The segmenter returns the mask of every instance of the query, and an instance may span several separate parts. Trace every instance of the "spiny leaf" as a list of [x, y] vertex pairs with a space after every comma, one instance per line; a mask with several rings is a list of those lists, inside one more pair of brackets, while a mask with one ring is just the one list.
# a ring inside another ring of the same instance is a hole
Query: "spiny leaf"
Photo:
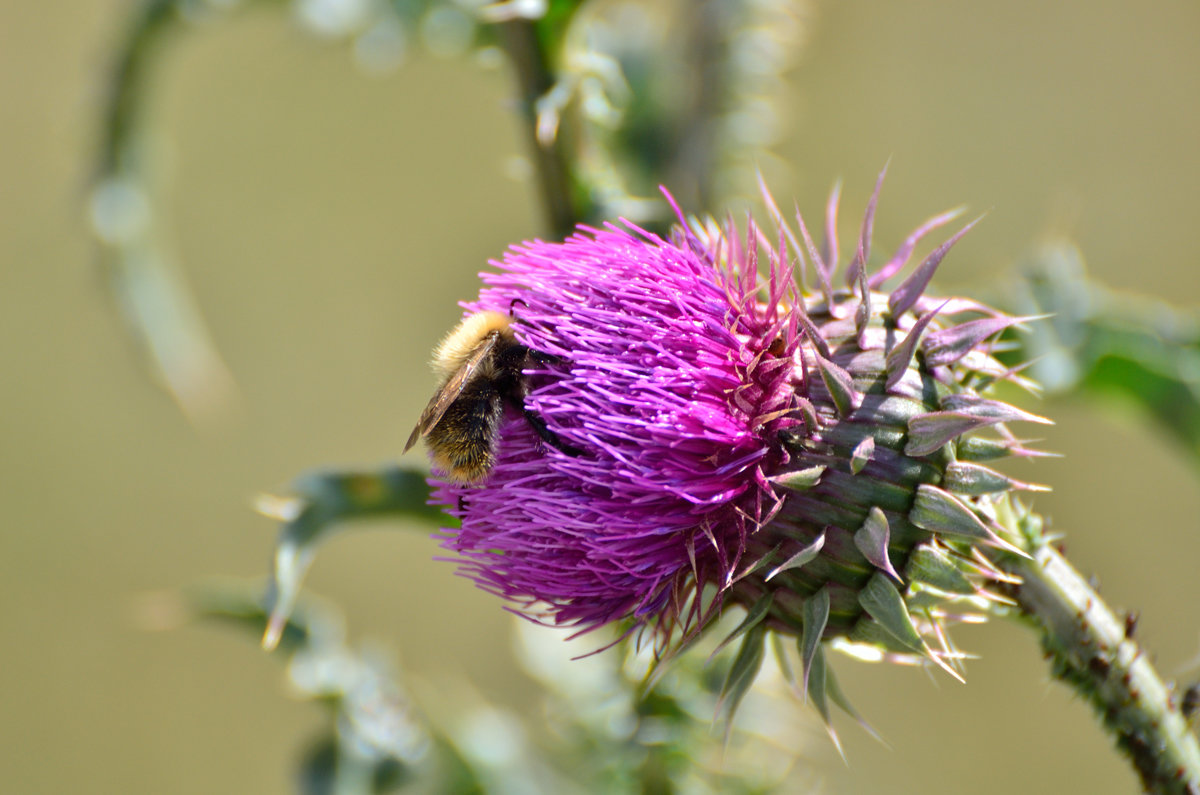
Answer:
[[990, 438], [978, 436], [970, 436], [959, 440], [957, 444], [957, 455], [960, 460], [969, 461], [991, 461], [1010, 456], [1023, 457], [1057, 457], [1059, 454], [1035, 450], [1025, 446], [1038, 440], [1024, 440], [1012, 438]]
[[1015, 480], [985, 466], [956, 460], [946, 467], [941, 486], [950, 492], [972, 496], [976, 496], [1018, 489], [1033, 491], [1049, 491], [1048, 487]]
[[831, 353], [827, 341], [803, 309], [802, 305], [798, 304], [797, 320], [804, 332], [806, 339], [813, 344], [819, 357], [826, 359], [830, 357]]
[[722, 641], [718, 645], [709, 656], [709, 661], [716, 657], [727, 645], [750, 629], [760, 624], [768, 616], [773, 600], [774, 591], [767, 591], [749, 608], [742, 622]]
[[949, 554], [943, 550], [929, 545], [921, 545], [911, 553], [905, 567], [905, 571], [910, 580], [925, 583], [945, 592], [969, 595], [975, 593], [976, 589], [964, 572], [957, 566]]
[[735, 583], [758, 572], [770, 564], [775, 558], [777, 554], [784, 544], [781, 540], [770, 550], [762, 554], [755, 560], [750, 561], [741, 571], [733, 576], [732, 581]]
[[388, 466], [376, 472], [318, 472], [303, 476], [294, 485], [295, 498], [260, 497], [259, 505], [265, 514], [285, 521], [277, 540], [272, 577], [267, 590], [267, 600], [270, 616], [263, 638], [263, 647], [268, 650], [275, 647], [298, 597], [302, 581], [314, 558], [317, 546], [333, 533], [347, 520], [385, 515], [402, 516], [428, 521], [437, 521], [444, 518], [438, 510], [428, 505], [428, 488], [423, 473]]
[[956, 497], [945, 491], [929, 484], [920, 484], [918, 488], [908, 519], [917, 526], [934, 533], [962, 536], [979, 540], [991, 540], [994, 536], [973, 511]]
[[865, 269], [860, 269], [858, 279], [860, 287], [859, 291], [860, 297], [859, 304], [855, 312], [856, 341], [860, 349], [866, 350], [868, 346], [868, 334], [869, 322], [873, 315], [872, 308], [872, 294], [867, 284]]
[[823, 382], [833, 401], [840, 417], [844, 417], [850, 414], [858, 405], [861, 400], [861, 396], [854, 387], [853, 379], [847, 371], [825, 358], [817, 356], [817, 364]]
[[1029, 557], [1026, 553], [999, 537], [959, 498], [943, 490], [928, 484], [919, 485], [913, 506], [908, 515], [909, 520], [918, 527], [934, 533], [972, 538], [996, 546], [1023, 557]]
[[[816, 272], [821, 289], [827, 304], [831, 309], [834, 305], [830, 263], [818, 251], [809, 232], [801, 214], [797, 211], [796, 216], [798, 225]], [[840, 183], [834, 186], [834, 193], [828, 206], [831, 213], [836, 217], [837, 195], [840, 190]], [[831, 238], [833, 246], [836, 246], [836, 234]], [[832, 254], [836, 259], [836, 249]], [[836, 260], [832, 264], [836, 268]]]
[[[847, 285], [851, 285], [860, 280], [865, 272], [865, 267], [869, 259], [870, 251], [873, 235], [874, 220], [882, 185], [891, 161], [884, 166], [877, 178], [874, 190], [867, 204], [855, 254], [847, 270], [846, 281]], [[864, 279], [863, 284], [863, 298], [867, 296], [867, 285]]]
[[828, 692], [827, 676], [828, 672], [823, 650], [818, 648], [812, 662], [811, 674], [813, 702], [833, 743], [844, 760], [845, 754], [836, 731], [833, 726], [831, 715], [826, 697]]
[[826, 536], [824, 531], [812, 542], [793, 555], [766, 575], [765, 581], [769, 581], [782, 572], [800, 567], [812, 561], [820, 552], [824, 545]]
[[839, 263], [838, 223], [837, 222], [842, 186], [841, 180], [839, 178], [833, 185], [826, 206], [824, 244], [824, 260], [829, 279], [832, 280]]
[[[756, 175], [761, 198], [772, 220], [790, 244], [801, 264], [800, 273], [800, 284], [802, 291], [806, 291], [806, 272], [804, 255], [796, 236], [790, 225], [786, 223], [778, 206], [768, 188], [760, 170]], [[801, 315], [804, 308], [799, 307]]]
[[935, 452], [949, 442], [970, 431], [983, 427], [995, 421], [970, 416], [954, 412], [932, 412], [913, 418], [909, 423], [909, 440], [905, 447], [905, 454], [914, 457], [924, 456]]
[[912, 417], [908, 422], [909, 440], [904, 451], [911, 456], [921, 456], [931, 454], [948, 442], [974, 430], [1004, 422], [1024, 421], [1052, 424], [1050, 420], [1024, 411], [1001, 401], [989, 400], [967, 395], [951, 395], [943, 400], [943, 410]]
[[821, 426], [818, 414], [814, 405], [810, 400], [801, 396], [795, 396], [794, 408], [805, 427], [810, 434], [818, 430]]
[[859, 593], [858, 600], [860, 604], [871, 616], [882, 627], [905, 647], [920, 653], [925, 653], [926, 647], [909, 614], [901, 594], [882, 572], [877, 572]]
[[876, 506], [871, 508], [864, 523], [853, 537], [856, 546], [872, 565], [886, 573], [897, 581], [902, 581], [899, 575], [894, 569], [889, 557], [888, 550], [890, 531], [886, 516], [880, 508]]
[[998, 422], [1011, 422], [1022, 421], [1048, 425], [1054, 425], [1053, 420], [1028, 412], [1002, 401], [987, 399], [968, 393], [946, 395], [941, 402], [941, 409], [963, 412], [972, 416], [989, 419]]
[[957, 680], [963, 681], [960, 675], [942, 659], [933, 653], [919, 633], [910, 615], [901, 594], [882, 572], [877, 572], [868, 582], [867, 586], [859, 593], [859, 603], [871, 616], [882, 627], [905, 646], [923, 655], [936, 664]]
[[907, 263], [920, 240], [929, 232], [949, 222], [962, 215], [965, 211], [965, 207], [958, 207], [930, 218], [910, 234], [896, 251], [890, 260], [869, 277], [869, 286], [873, 289], [877, 289], [886, 281], [902, 269]]
[[823, 586], [819, 591], [804, 602], [802, 610], [803, 627], [799, 645], [802, 663], [802, 692], [806, 699], [809, 691], [809, 682], [813, 660], [818, 653], [830, 611], [830, 598], [828, 586]]
[[793, 491], [803, 491], [816, 485], [819, 481], [826, 468], [823, 464], [795, 471], [785, 473], [771, 478], [771, 481]]
[[874, 437], [868, 436], [858, 443], [852, 452], [850, 466], [851, 470], [853, 474], [859, 474], [874, 455], [875, 443]]
[[986, 339], [1012, 326], [1045, 318], [1045, 314], [1033, 316], [1013, 317], [1007, 316], [974, 320], [933, 332], [926, 337], [923, 347], [926, 362], [930, 367], [951, 364], [960, 359]]
[[898, 317], [914, 305], [923, 294], [938, 266], [952, 247], [983, 218], [980, 216], [966, 225], [932, 252], [914, 271], [909, 277], [893, 291], [889, 298], [889, 310], [893, 317]]
[[724, 726], [724, 732], [727, 739], [729, 735], [737, 708], [752, 685], [761, 667], [764, 655], [764, 642], [766, 627], [760, 624], [753, 627], [744, 635], [742, 644], [727, 674], [718, 697], [717, 708], [719, 720]]
[[886, 381], [886, 387], [889, 391], [898, 384], [910, 365], [915, 354], [917, 346], [925, 329], [946, 304], [944, 303], [937, 308], [923, 314], [913, 325], [903, 340], [889, 351], [885, 358], [885, 363], [888, 374]]

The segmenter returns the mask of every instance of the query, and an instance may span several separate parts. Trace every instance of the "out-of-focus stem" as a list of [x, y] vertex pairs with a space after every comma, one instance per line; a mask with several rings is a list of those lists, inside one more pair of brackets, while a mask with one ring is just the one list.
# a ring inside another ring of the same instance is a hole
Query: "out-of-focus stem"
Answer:
[[516, 19], [497, 25], [506, 51], [512, 61], [517, 79], [522, 114], [525, 122], [525, 134], [535, 169], [542, 201], [550, 228], [555, 236], [566, 237], [585, 216], [574, 193], [571, 162], [568, 150], [570, 136], [561, 128], [551, 142], [544, 143], [538, 136], [537, 102], [553, 87], [555, 80], [550, 68], [549, 57], [532, 20]]
[[1057, 676], [1093, 704], [1106, 727], [1133, 764], [1147, 792], [1200, 795], [1200, 743], [1180, 711], [1175, 698], [1137, 642], [1126, 634], [1125, 624], [1059, 551], [1045, 542], [1034, 544], [1031, 559], [1008, 558], [1003, 567], [1023, 580], [1010, 591], [1022, 611], [1041, 631], [1043, 644]]
[[[99, 137], [98, 170], [102, 178], [133, 167], [129, 160], [134, 154], [146, 103], [146, 84], [159, 64], [160, 49], [174, 32], [187, 27], [180, 0], [141, 0], [130, 13], [128, 25], [111, 70]], [[281, 0], [253, 0], [241, 4], [281, 5]]]
[[719, 166], [718, 127], [732, 67], [728, 55], [729, 32], [726, 27], [727, 19], [735, 11], [726, 0], [699, 0], [684, 13], [687, 69], [693, 78], [684, 89], [688, 94], [686, 115], [676, 132], [678, 139], [674, 154], [666, 169], [666, 179], [685, 206], [694, 206], [710, 213], [718, 212], [715, 182]]
[[153, 51], [165, 32], [176, 24], [177, 11], [173, 0], [150, 0], [139, 6], [132, 17], [125, 41], [120, 49], [120, 56], [112, 71], [101, 133], [99, 169], [104, 176], [117, 172], [131, 140], [139, 106], [138, 102], [148, 64], [152, 59]]

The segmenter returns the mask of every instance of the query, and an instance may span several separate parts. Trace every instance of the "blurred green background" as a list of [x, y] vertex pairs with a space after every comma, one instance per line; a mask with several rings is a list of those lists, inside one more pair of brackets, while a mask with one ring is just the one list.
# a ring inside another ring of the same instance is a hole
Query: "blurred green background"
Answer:
[[[521, 144], [506, 71], [414, 53], [397, 73], [365, 77], [341, 49], [305, 35], [283, 10], [256, 10], [175, 40], [153, 81], [157, 159], [166, 172], [171, 229], [197, 299], [238, 384], [232, 409], [193, 427], [147, 378], [101, 284], [83, 214], [106, 71], [130, 4], [114, 1], [6, 2], [0, 5], [0, 282], [2, 341], [0, 485], [7, 517], [0, 563], [0, 787], [9, 792], [290, 793], [293, 760], [322, 721], [314, 706], [289, 701], [278, 666], [248, 638], [216, 627], [147, 631], [146, 595], [215, 576], [265, 573], [276, 527], [250, 511], [250, 498], [318, 465], [374, 465], [393, 459], [432, 387], [424, 358], [478, 286], [474, 273], [508, 244], [543, 232], [532, 187], [507, 175]], [[806, 20], [807, 43], [784, 100], [785, 141], [776, 149], [791, 169], [771, 179], [781, 203], [816, 213], [832, 180], [843, 176], [848, 230], [885, 159], [893, 157], [875, 236], [888, 249], [921, 219], [960, 202], [991, 213], [943, 265], [939, 289], [969, 291], [1003, 278], [1047, 231], [1073, 234], [1098, 280], [1193, 307], [1200, 302], [1200, 101], [1200, 7], [1192, 2], [897, 2], [816, 2]], [[1138, 785], [1083, 706], [1050, 681], [1031, 632], [996, 622], [958, 634], [960, 644], [979, 655], [963, 687], [941, 676], [834, 660], [846, 689], [888, 740], [890, 750], [846, 722], [847, 767], [817, 733], [806, 756], [829, 792], [1134, 792]], [[1058, 420], [1043, 446], [1066, 455], [1015, 472], [1056, 487], [1035, 503], [1064, 533], [1075, 565], [1098, 574], [1112, 603], [1142, 609], [1140, 635], [1168, 677], [1200, 653], [1200, 491], [1193, 463], [1137, 417], [1065, 400], [1025, 406]], [[421, 526], [404, 532], [381, 526], [345, 535], [323, 549], [307, 585], [345, 608], [353, 637], [373, 636], [395, 651], [417, 696], [471, 683], [489, 698], [527, 709], [536, 692], [509, 656], [510, 621], [497, 602], [455, 576]]]

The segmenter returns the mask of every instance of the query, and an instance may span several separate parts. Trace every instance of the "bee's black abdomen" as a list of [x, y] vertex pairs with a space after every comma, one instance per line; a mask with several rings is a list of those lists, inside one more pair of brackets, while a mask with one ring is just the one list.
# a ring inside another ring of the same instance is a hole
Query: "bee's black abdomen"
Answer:
[[428, 442], [435, 455], [435, 464], [455, 480], [472, 481], [483, 479], [496, 461], [494, 447], [503, 413], [503, 398], [491, 382], [477, 381], [467, 385], [461, 394], [447, 410], [441, 420], [429, 433]]

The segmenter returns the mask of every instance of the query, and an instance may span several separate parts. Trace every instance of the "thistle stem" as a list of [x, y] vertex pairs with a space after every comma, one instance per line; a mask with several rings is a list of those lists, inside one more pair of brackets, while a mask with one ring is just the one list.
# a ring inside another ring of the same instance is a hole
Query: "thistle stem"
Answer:
[[551, 141], [543, 141], [538, 132], [538, 101], [554, 86], [555, 80], [550, 68], [549, 57], [533, 21], [524, 19], [517, 19], [498, 24], [504, 47], [514, 66], [518, 85], [521, 110], [525, 125], [525, 134], [537, 176], [540, 194], [550, 230], [557, 237], [565, 237], [573, 231], [576, 224], [585, 219], [574, 194], [568, 138], [563, 130], [558, 130]]
[[730, 38], [728, 20], [737, 10], [724, 0], [702, 0], [690, 7], [683, 16], [688, 70], [694, 77], [684, 85], [686, 109], [682, 122], [677, 122], [673, 152], [665, 170], [667, 182], [684, 206], [692, 206], [712, 212], [716, 212], [716, 180], [720, 164], [718, 133], [720, 118], [732, 69], [728, 52]]
[[1174, 696], [1141, 647], [1127, 634], [1124, 623], [1058, 550], [1041, 540], [1031, 549], [1032, 559], [1007, 558], [1003, 567], [1023, 581], [1011, 591], [1024, 616], [1038, 627], [1055, 676], [1068, 684], [1095, 707], [1107, 729], [1133, 764], [1147, 792], [1200, 795], [1200, 743], [1181, 713]]

